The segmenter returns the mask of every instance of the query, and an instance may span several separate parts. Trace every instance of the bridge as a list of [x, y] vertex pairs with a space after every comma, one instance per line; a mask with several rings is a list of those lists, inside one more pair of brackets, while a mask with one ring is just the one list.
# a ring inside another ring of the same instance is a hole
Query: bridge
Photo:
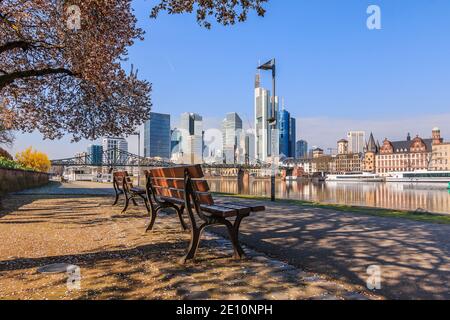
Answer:
[[51, 161], [51, 166], [54, 167], [83, 167], [81, 166], [97, 167], [120, 168], [125, 167], [165, 167], [174, 166], [174, 163], [160, 159], [143, 157], [117, 149], [110, 149], [102, 152], [101, 157], [99, 155], [87, 154], [86, 155], [69, 158], [54, 160]]
[[[61, 174], [66, 170], [78, 171], [79, 175], [83, 169], [90, 169], [89, 174], [102, 172], [104, 173], [119, 169], [124, 169], [134, 172], [140, 168], [159, 167], [167, 167], [176, 166], [177, 164], [167, 160], [156, 158], [148, 158], [144, 157], [117, 149], [104, 150], [101, 154], [94, 155], [92, 154], [86, 154], [69, 158], [51, 160], [52, 172]], [[236, 177], [243, 173], [255, 176], [266, 176], [270, 175], [271, 167], [270, 163], [259, 162], [255, 164], [230, 164], [218, 163], [202, 164], [205, 174], [211, 176]]]

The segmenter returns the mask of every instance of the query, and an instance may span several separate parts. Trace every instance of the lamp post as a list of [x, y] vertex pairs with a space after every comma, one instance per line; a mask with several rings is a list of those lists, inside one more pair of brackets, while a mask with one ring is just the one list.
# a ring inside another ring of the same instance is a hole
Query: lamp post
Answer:
[[275, 133], [277, 122], [277, 118], [275, 105], [276, 89], [276, 61], [277, 60], [273, 59], [268, 62], [258, 67], [257, 69], [262, 70], [272, 70], [272, 94], [271, 113], [268, 119], [268, 123], [270, 127], [271, 133], [271, 152], [272, 156], [271, 189], [271, 201], [274, 202], [275, 200], [275, 184], [276, 180], [275, 173], [275, 159], [274, 154], [276, 145], [275, 142]]

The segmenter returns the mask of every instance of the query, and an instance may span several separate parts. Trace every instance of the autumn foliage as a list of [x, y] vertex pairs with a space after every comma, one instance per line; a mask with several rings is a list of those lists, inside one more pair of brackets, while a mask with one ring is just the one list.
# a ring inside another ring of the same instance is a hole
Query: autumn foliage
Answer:
[[51, 165], [50, 161], [45, 153], [34, 150], [31, 146], [24, 151], [16, 154], [16, 162], [24, 167], [30, 168], [40, 172], [48, 172]]

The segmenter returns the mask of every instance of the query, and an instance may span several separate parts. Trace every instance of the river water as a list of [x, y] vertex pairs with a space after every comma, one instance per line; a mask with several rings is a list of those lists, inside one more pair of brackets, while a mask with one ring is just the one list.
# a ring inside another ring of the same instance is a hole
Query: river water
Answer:
[[[415, 211], [419, 208], [428, 212], [450, 214], [450, 192], [447, 188], [447, 184], [426, 184], [392, 183], [324, 182], [298, 181], [287, 182], [278, 180], [276, 183], [276, 192], [277, 198], [302, 200], [333, 204], [341, 204], [384, 208]], [[217, 192], [261, 196], [270, 196], [270, 179], [252, 179], [249, 184], [245, 184], [238, 188], [237, 179], [208, 179], [212, 191]]]

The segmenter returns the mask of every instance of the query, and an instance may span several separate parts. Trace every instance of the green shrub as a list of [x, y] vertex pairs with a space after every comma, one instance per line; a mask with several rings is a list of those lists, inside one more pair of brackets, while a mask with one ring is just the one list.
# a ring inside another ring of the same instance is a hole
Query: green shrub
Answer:
[[25, 167], [12, 160], [10, 160], [4, 157], [0, 156], [0, 168], [11, 169], [28, 170], [32, 170], [31, 168]]

